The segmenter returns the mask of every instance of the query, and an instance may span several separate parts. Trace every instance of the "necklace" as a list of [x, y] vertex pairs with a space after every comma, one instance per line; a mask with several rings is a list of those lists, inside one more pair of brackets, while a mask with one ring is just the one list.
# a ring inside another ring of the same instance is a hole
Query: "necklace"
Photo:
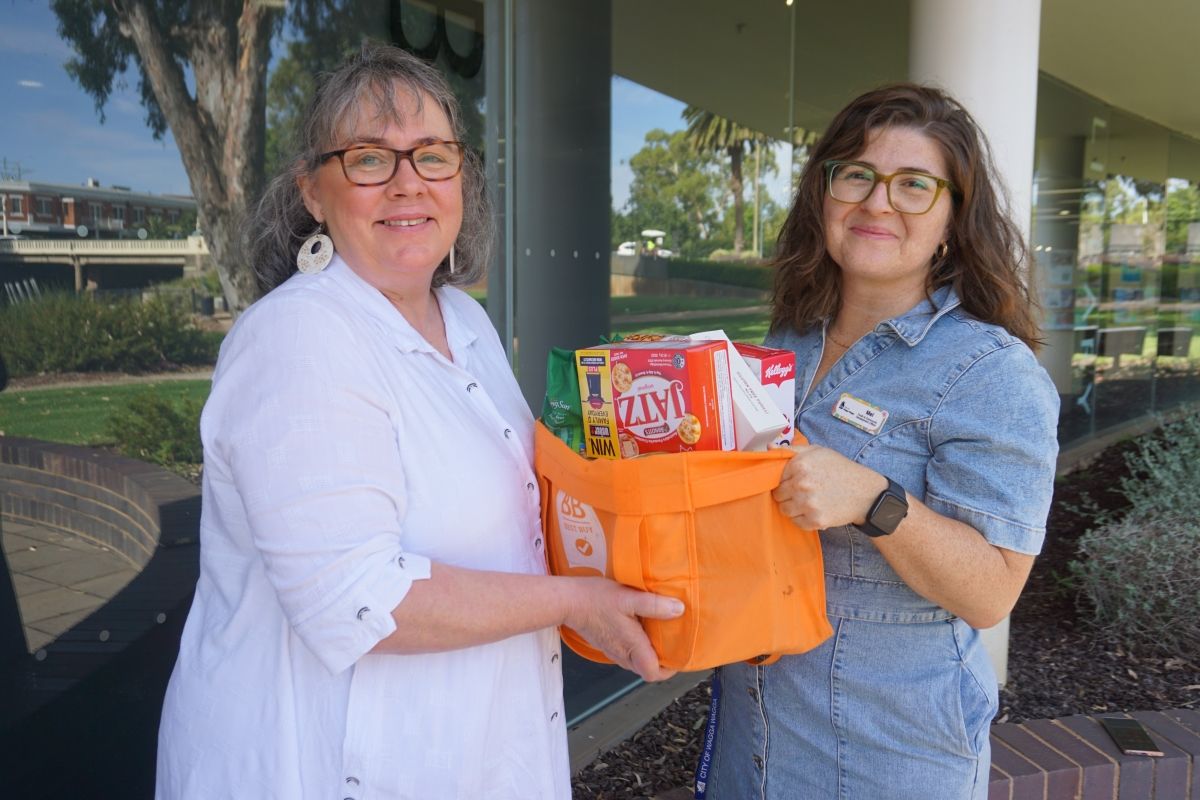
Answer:
[[825, 333], [827, 338], [835, 344], [842, 348], [844, 350], [848, 350], [850, 347], [850, 345], [843, 343], [833, 336], [831, 330], [827, 329]]

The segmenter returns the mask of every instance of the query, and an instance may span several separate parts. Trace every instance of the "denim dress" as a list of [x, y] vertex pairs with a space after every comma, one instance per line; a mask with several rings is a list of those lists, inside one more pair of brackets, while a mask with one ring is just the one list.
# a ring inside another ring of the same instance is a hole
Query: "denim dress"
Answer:
[[[738, 664], [722, 667], [715, 677], [711, 736], [697, 773], [697, 796], [714, 800], [831, 800], [961, 800], [986, 797], [990, 763], [989, 728], [998, 707], [997, 680], [977, 630], [907, 587], [864, 533], [850, 526], [821, 530], [828, 612], [834, 634], [817, 649], [764, 666]], [[797, 359], [797, 428], [812, 442], [832, 449], [891, 478], [936, 512], [971, 525], [994, 546], [1028, 554], [1039, 553], [1052, 493], [1056, 457], [1057, 391], [1027, 346], [1001, 328], [967, 316], [952, 288], [944, 287], [905, 314], [883, 322], [851, 347], [817, 384], [812, 381], [824, 347], [824, 327], [772, 333], [765, 344], [794, 351]], [[855, 426], [834, 414], [845, 397], [875, 407], [873, 421]]]

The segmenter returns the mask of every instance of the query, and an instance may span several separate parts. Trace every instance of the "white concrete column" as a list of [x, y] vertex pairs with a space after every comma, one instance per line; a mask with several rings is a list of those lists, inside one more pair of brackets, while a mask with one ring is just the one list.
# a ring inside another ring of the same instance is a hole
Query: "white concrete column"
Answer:
[[[1011, 216], [1027, 237], [1029, 232], [1036, 117], [1038, 57], [1041, 0], [912, 0], [910, 12], [909, 78], [915, 82], [936, 84], [947, 90], [969, 110], [988, 137], [999, 173], [1009, 194]], [[984, 640], [1002, 685], [1007, 679], [1008, 619], [984, 633]]]

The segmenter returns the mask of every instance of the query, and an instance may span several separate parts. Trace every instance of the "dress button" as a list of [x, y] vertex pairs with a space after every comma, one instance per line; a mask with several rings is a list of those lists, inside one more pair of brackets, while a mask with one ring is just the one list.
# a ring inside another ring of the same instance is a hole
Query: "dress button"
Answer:
[[364, 617], [364, 616], [370, 612], [370, 608], [364, 606], [358, 610], [356, 616], [361, 621]]
[[506, 428], [504, 431], [504, 435], [506, 439], [511, 438], [512, 432], [512, 430]]

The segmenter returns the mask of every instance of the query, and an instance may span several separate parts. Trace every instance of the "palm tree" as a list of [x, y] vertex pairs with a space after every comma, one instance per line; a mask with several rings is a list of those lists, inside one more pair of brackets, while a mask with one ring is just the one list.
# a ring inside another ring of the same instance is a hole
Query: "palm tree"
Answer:
[[[687, 135], [695, 151], [714, 151], [728, 155], [730, 160], [730, 186], [734, 199], [734, 250], [741, 253], [744, 249], [744, 186], [742, 174], [742, 162], [744, 154], [755, 150], [761, 137], [759, 133], [728, 119], [690, 104], [683, 112], [683, 117], [688, 122]], [[758, 196], [757, 176], [754, 196]]]

